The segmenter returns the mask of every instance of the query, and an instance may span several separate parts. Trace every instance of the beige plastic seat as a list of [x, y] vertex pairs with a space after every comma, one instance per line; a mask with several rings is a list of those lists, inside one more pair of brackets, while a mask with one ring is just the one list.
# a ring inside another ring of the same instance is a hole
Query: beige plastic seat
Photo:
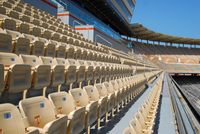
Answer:
[[0, 42], [0, 52], [12, 52], [13, 48], [12, 43], [12, 38], [9, 34], [8, 35], [6, 31], [0, 28], [0, 37], [1, 35]]
[[86, 123], [87, 133], [89, 133], [90, 129], [91, 126], [97, 121], [98, 117], [98, 101], [90, 101], [86, 91], [80, 88], [73, 88], [75, 89], [70, 89], [69, 92], [73, 97], [75, 101], [77, 107], [85, 107], [87, 112], [86, 116], [87, 120], [86, 118]]
[[51, 79], [51, 66], [49, 65], [44, 65], [41, 59], [36, 56], [32, 55], [21, 55], [22, 59], [23, 59], [24, 63], [30, 65], [32, 68], [32, 89], [36, 90], [40, 90], [43, 89], [43, 93], [41, 94], [45, 95], [46, 93], [46, 88], [50, 85]]
[[75, 83], [77, 78], [76, 73], [76, 65], [72, 64], [68, 64], [67, 60], [66, 60], [63, 58], [56, 58], [58, 64], [60, 65], [64, 65], [65, 67], [66, 74], [65, 79], [65, 84], [70, 86], [70, 88], [71, 90], [74, 83]]
[[141, 134], [151, 134], [152, 133], [151, 129], [146, 128], [148, 129], [146, 129], [142, 127], [142, 126], [136, 117], [130, 122], [130, 126], [134, 129], [136, 133]]
[[53, 35], [52, 36], [51, 39], [56, 41], [60, 41], [60, 34], [56, 32], [55, 32], [51, 34]]
[[59, 88], [57, 89], [60, 90], [60, 86], [64, 83], [65, 79], [65, 67], [64, 65], [60, 65], [58, 64], [56, 59], [54, 59], [51, 57], [44, 57], [42, 56], [41, 58], [45, 66], [46, 65], [50, 65], [51, 67], [51, 82], [50, 86], [55, 87]]
[[47, 41], [49, 40], [43, 38], [39, 38], [39, 41], [42, 41], [44, 43], [45, 47], [45, 56], [54, 57], [55, 57], [56, 53], [56, 44], [57, 46], [56, 42], [51, 41]]
[[51, 39], [52, 35], [52, 32], [50, 31], [51, 30], [43, 29], [42, 33], [42, 37], [46, 39]]
[[68, 45], [66, 50], [67, 50], [66, 58], [70, 59], [74, 59], [75, 57], [75, 50], [76, 48], [74, 46]]
[[[36, 129], [30, 128], [32, 127], [27, 127], [25, 124], [25, 122], [26, 118], [22, 118], [22, 117], [18, 109], [14, 105], [7, 103], [3, 103], [5, 104], [0, 104], [0, 116], [1, 114], [0, 122], [1, 126], [0, 127], [0, 132], [3, 134], [39, 134], [39, 131]], [[14, 127], [10, 127], [13, 125], [14, 125]]]
[[108, 97], [108, 101], [107, 103], [108, 109], [107, 107], [107, 112], [111, 112], [111, 115], [113, 115], [115, 106], [115, 94], [109, 94], [107, 88], [103, 85], [105, 84], [95, 84], [94, 86], [96, 87], [98, 91], [100, 96], [103, 97]]
[[14, 53], [19, 54], [30, 54], [30, 41], [23, 36], [25, 35], [23, 35], [18, 32], [9, 30], [6, 30], [7, 33], [12, 36], [12, 44], [13, 42]]
[[44, 43], [43, 42], [38, 40], [38, 38], [32, 35], [24, 34], [26, 35], [24, 35], [26, 39], [29, 39], [30, 43], [31, 51], [31, 55], [42, 56], [44, 56], [44, 50], [45, 52], [44, 47]]
[[117, 81], [116, 80], [112, 80], [111, 82], [110, 80], [110, 85], [111, 83], [115, 92], [116, 100], [116, 104], [117, 102], [118, 106], [122, 103], [123, 89], [121, 88], [120, 87]]
[[[26, 96], [25, 91], [30, 88], [31, 84], [31, 67], [28, 65], [24, 64], [22, 59], [16, 55], [11, 53], [5, 53], [1, 52], [0, 55], [0, 63], [4, 65], [4, 75], [5, 80], [4, 80], [6, 85], [4, 86], [6, 86], [5, 90], [9, 93], [14, 95], [16, 94], [15, 98], [11, 98], [13, 97], [11, 95], [9, 99], [12, 101], [13, 101], [12, 99], [18, 99], [14, 102], [11, 103], [18, 103], [16, 102], [20, 100], [19, 99], [25, 98]], [[19, 93], [24, 94], [19, 96], [18, 95]]]
[[27, 117], [27, 120], [29, 124], [32, 128], [36, 128], [39, 129], [40, 133], [47, 134], [45, 133], [52, 134], [65, 134], [67, 129], [67, 116], [65, 115], [55, 113], [54, 108], [50, 101], [46, 98], [42, 96], [37, 96], [39, 97], [34, 97], [23, 100], [20, 101], [19, 106], [21, 112], [23, 117]]
[[101, 71], [100, 79], [100, 83], [106, 79], [106, 74], [107, 76], [106, 71], [106, 66], [104, 66], [104, 64], [100, 62], [97, 62], [98, 66], [100, 66], [100, 71], [101, 69], [100, 73]]
[[66, 50], [67, 44], [61, 43], [63, 44], [58, 43], [58, 45], [56, 47], [56, 57], [59, 58], [66, 58]]
[[91, 63], [92, 62], [87, 61], [79, 60], [78, 61], [81, 66], [85, 66], [85, 81], [86, 79], [88, 86], [90, 83], [93, 79], [93, 67]]
[[77, 134], [82, 132], [85, 128], [86, 115], [85, 114], [85, 107], [77, 107], [74, 100], [72, 96], [66, 92], [58, 92], [56, 93], [52, 93], [48, 95], [49, 99], [54, 105], [56, 109], [57, 113], [62, 114], [64, 114], [68, 116], [68, 120], [69, 122], [67, 130], [67, 133], [72, 134]]
[[11, 30], [16, 31], [16, 21], [6, 16], [4, 17], [5, 16], [0, 16], [0, 26], [1, 28]]
[[100, 126], [100, 124], [101, 118], [105, 117], [105, 122], [107, 119], [107, 113], [106, 115], [107, 111], [107, 99], [109, 98], [105, 97], [102, 97], [100, 96], [98, 91], [96, 87], [89, 85], [90, 86], [86, 86], [82, 88], [86, 91], [89, 98], [89, 101], [98, 101], [98, 106], [99, 104], [98, 109], [98, 119], [97, 128], [101, 127]]
[[96, 84], [98, 79], [102, 78], [101, 77], [101, 69], [99, 65], [98, 66], [97, 62], [94, 61], [92, 62], [91, 63], [93, 67], [94, 72], [93, 70], [93, 76], [94, 84]]
[[76, 66], [76, 79], [77, 77], [76, 82], [79, 83], [79, 87], [83, 86], [82, 85], [82, 83], [85, 79], [85, 66], [80, 65], [76, 60], [72, 59], [66, 59], [67, 63], [67, 64], [71, 65]]
[[120, 92], [114, 89], [114, 88], [111, 82], [103, 82], [103, 84], [107, 89], [108, 95], [114, 96], [115, 97], [114, 100], [115, 98], [114, 103], [115, 108], [116, 106], [116, 110], [118, 113], [119, 105], [119, 97], [120, 93], [119, 95]]
[[123, 130], [123, 134], [137, 134], [135, 130], [131, 127], [128, 127]]

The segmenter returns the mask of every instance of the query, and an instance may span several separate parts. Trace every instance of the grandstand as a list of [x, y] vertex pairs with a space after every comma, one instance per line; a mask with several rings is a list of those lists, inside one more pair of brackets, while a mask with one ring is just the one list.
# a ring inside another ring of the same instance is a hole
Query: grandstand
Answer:
[[[198, 77], [200, 67], [199, 65], [199, 50], [194, 48], [182, 48], [171, 46], [152, 45], [144, 42], [134, 41], [122, 38], [122, 35], [138, 39], [146, 39], [154, 41], [160, 41], [169, 42], [164, 37], [169, 38], [174, 43], [200, 44], [197, 39], [181, 38], [164, 35], [157, 38], [150, 38], [152, 35], [145, 37], [136, 32], [142, 26], [137, 26], [130, 25], [136, 1], [135, 0], [103, 1], [39, 0], [0, 0], [0, 134], [49, 134], [110, 133], [139, 134], [162, 133], [167, 131], [163, 126], [167, 126], [171, 133], [180, 133], [184, 131], [180, 124], [184, 124], [186, 120], [182, 121], [180, 119], [183, 113], [192, 116], [188, 120], [193, 124], [189, 129], [199, 133], [198, 120], [193, 112], [199, 113], [199, 105], [198, 86], [194, 84], [190, 90], [182, 94], [187, 98], [191, 98], [191, 105], [182, 104], [184, 108], [189, 105], [190, 108], [179, 113], [176, 112], [178, 100], [175, 102], [172, 96], [179, 95], [171, 92], [181, 88], [185, 89], [189, 88], [183, 83], [192, 84], [189, 80], [178, 76], [181, 75], [189, 75]], [[130, 43], [133, 48], [129, 48]], [[165, 120], [166, 116], [170, 118]], [[158, 34], [154, 32], [150, 34]], [[162, 112], [168, 110], [170, 112]]]

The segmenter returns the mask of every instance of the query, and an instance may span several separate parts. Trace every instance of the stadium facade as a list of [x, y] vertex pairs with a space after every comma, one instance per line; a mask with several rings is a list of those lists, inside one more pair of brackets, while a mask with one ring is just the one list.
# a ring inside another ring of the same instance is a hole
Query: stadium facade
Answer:
[[111, 47], [128, 52], [130, 45], [130, 41], [125, 40], [120, 36], [124, 35], [127, 36], [131, 36], [132, 32], [130, 26], [132, 17], [134, 16], [134, 12], [136, 1], [134, 0], [110, 0], [94, 1], [80, 0], [82, 1], [64, 0], [47, 0], [35, 1], [25, 0], [25, 1], [42, 9], [48, 12], [53, 15], [57, 15], [62, 21], [71, 26], [75, 27], [76, 31], [82, 33], [84, 37], [93, 42], [98, 43], [104, 44]]

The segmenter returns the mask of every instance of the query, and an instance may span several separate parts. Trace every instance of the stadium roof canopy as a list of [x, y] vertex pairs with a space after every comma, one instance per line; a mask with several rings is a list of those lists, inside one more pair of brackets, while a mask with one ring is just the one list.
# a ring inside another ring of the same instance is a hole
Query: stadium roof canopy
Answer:
[[152, 41], [165, 42], [181, 44], [186, 44], [199, 45], [200, 43], [200, 39], [196, 39], [190, 38], [180, 37], [169, 35], [163, 34], [156, 32], [153, 31], [143, 26], [142, 24], [136, 23], [137, 24], [132, 24], [131, 27], [132, 33], [133, 31], [133, 35], [132, 37], [139, 39], [148, 40]]

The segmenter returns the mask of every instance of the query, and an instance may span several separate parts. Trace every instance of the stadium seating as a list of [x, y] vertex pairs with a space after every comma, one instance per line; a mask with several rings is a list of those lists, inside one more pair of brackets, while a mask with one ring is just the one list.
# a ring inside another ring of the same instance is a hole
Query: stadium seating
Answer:
[[[65, 24], [55, 17], [20, 0], [1, 0], [0, 3], [0, 91], [0, 111], [4, 116], [0, 119], [0, 123], [5, 125], [0, 125], [0, 133], [14, 133], [18, 134], [29, 133], [33, 134], [42, 133], [58, 134], [69, 133], [78, 133], [85, 132], [90, 133], [90, 128], [94, 126], [99, 130], [103, 118], [106, 123], [119, 113], [118, 112], [122, 109], [144, 90], [144, 85], [161, 73], [157, 69], [153, 64], [140, 60], [133, 56], [106, 46], [102, 44], [96, 44], [84, 38], [83, 35], [77, 32], [70, 26]], [[9, 128], [11, 123], [18, 125], [13, 129]], [[12, 120], [4, 120], [13, 116]]]
[[153, 133], [153, 129], [158, 107], [159, 103], [160, 95], [162, 88], [163, 74], [162, 74], [153, 86], [152, 89], [152, 90], [148, 97], [145, 101], [143, 105], [139, 108], [138, 112], [135, 114], [133, 118], [130, 122], [128, 127], [124, 129], [123, 133], [126, 134], [136, 134], [141, 133], [148, 134]]

